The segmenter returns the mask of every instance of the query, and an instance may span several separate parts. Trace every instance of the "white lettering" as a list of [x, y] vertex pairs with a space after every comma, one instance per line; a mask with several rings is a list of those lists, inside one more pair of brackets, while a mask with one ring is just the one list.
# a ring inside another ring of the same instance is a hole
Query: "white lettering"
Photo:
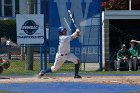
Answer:
[[50, 54], [53, 55], [57, 52], [56, 51], [54, 47], [51, 47], [50, 50]]
[[75, 48], [75, 53], [76, 55], [80, 55], [80, 48]]
[[38, 29], [38, 26], [22, 26], [21, 30], [22, 28], [22, 30], [29, 29]]
[[73, 54], [74, 51], [74, 47], [71, 47], [70, 50]]
[[[77, 55], [83, 55], [81, 54], [92, 55], [97, 55], [98, 53], [98, 48], [94, 47], [81, 47], [83, 48], [75, 47], [71, 47], [71, 53], [73, 53]], [[55, 55], [56, 53], [56, 48], [55, 47], [51, 47], [50, 49], [50, 53], [51, 55]]]
[[87, 50], [86, 47], [83, 47], [82, 49], [82, 53], [80, 54], [86, 54], [87, 53], [86, 50]]

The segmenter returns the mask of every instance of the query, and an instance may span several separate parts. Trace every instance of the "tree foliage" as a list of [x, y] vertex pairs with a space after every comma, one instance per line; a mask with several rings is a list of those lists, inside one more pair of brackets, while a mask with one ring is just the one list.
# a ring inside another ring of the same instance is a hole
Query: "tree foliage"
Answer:
[[[129, 8], [129, 0], [102, 0], [102, 5], [103, 11], [104, 9], [113, 10], [128, 10]], [[132, 7], [132, 10], [140, 10], [140, 0], [131, 0], [132, 4], [131, 2], [132, 6], [131, 4]]]
[[103, 8], [105, 8], [109, 10], [128, 10], [129, 6], [129, 1], [127, 0], [104, 0], [102, 4]]
[[16, 21], [14, 20], [0, 20], [0, 38], [3, 37], [7, 37], [5, 38], [10, 39], [14, 42], [16, 42]]
[[132, 10], [140, 10], [140, 0], [132, 0]]

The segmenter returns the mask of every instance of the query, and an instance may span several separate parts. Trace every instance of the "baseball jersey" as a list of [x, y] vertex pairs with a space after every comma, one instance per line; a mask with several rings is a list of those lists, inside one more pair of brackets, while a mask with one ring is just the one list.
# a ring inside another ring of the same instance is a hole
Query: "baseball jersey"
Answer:
[[131, 54], [131, 56], [137, 56], [138, 55], [138, 51], [137, 47], [131, 48], [133, 47], [129, 48], [129, 50]]
[[70, 53], [70, 46], [71, 36], [59, 36], [59, 40], [58, 53], [61, 54], [65, 54]]
[[138, 54], [136, 55], [140, 56], [140, 44], [137, 44]]
[[117, 54], [117, 58], [123, 58], [121, 57], [126, 56], [130, 57], [131, 55], [130, 51], [126, 50], [124, 53], [122, 50], [123, 49], [120, 49]]

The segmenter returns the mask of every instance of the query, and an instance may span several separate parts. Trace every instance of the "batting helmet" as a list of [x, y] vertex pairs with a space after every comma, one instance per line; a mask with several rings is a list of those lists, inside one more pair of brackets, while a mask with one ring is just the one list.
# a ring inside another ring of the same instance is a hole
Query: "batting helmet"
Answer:
[[62, 26], [61, 26], [56, 30], [60, 33], [61, 33], [67, 29]]
[[123, 48], [126, 48], [126, 45], [124, 44], [123, 43], [121, 47]]

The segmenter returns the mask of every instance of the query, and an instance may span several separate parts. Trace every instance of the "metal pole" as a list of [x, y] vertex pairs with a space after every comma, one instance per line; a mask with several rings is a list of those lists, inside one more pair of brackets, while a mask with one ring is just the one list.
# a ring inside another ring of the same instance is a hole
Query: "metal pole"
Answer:
[[129, 0], [129, 11], [133, 10], [132, 9], [131, 4], [132, 3], [131, 0]]
[[[42, 53], [42, 44], [40, 44], [40, 70], [43, 70], [43, 66]], [[43, 14], [42, 7], [43, 3], [42, 5], [42, 0], [40, 0], [40, 14]]]
[[4, 16], [4, 0], [1, 0], [1, 3], [2, 7], [1, 5], [2, 11], [2, 16]]
[[[26, 62], [25, 69], [28, 70], [33, 70], [33, 55], [34, 49], [33, 51], [33, 46], [30, 45], [30, 43], [27, 47], [27, 53]], [[33, 14], [32, 8], [33, 6], [33, 0], [28, 0], [27, 4], [28, 2], [28, 10], [29, 14]]]
[[102, 0], [99, 0], [100, 5], [99, 3], [100, 7], [99, 5], [100, 9], [99, 7], [100, 11], [100, 56], [99, 54], [100, 58], [99, 57], [100, 60], [100, 71], [102, 71], [103, 70], [102, 65], [102, 5], [101, 7], [102, 3]]
[[27, 53], [26, 62], [25, 69], [28, 70], [33, 70], [33, 49], [31, 45], [28, 45], [27, 48]]
[[46, 47], [47, 49], [47, 45], [46, 32], [46, 1], [48, 0], [43, 0], [43, 4], [44, 18], [44, 70], [48, 69], [47, 68], [47, 50]]
[[25, 60], [25, 46], [23, 46], [25, 45], [21, 46], [21, 60]]
[[42, 44], [40, 44], [40, 70], [43, 70], [43, 66], [42, 55]]

